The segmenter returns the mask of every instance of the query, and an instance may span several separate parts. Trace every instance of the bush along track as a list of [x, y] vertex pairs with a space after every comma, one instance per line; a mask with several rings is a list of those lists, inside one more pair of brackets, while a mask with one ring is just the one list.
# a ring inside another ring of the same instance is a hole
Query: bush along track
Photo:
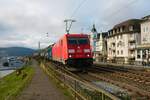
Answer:
[[27, 84], [31, 81], [34, 71], [33, 67], [31, 67], [31, 64], [28, 64], [26, 65], [22, 68], [18, 70], [17, 70], [9, 75], [8, 75], [0, 80], [0, 100], [15, 100], [16, 96], [20, 93]]

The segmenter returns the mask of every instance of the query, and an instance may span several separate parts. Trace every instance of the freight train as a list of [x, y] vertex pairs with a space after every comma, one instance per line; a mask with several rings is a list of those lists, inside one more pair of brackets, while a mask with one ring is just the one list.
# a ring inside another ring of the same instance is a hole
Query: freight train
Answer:
[[48, 59], [49, 60], [51, 60], [59, 62], [65, 64], [69, 68], [73, 68], [81, 70], [84, 70], [93, 64], [93, 58], [92, 51], [91, 49], [89, 36], [86, 34], [64, 34], [55, 44], [51, 45], [45, 49], [40, 52], [40, 56], [41, 56]]

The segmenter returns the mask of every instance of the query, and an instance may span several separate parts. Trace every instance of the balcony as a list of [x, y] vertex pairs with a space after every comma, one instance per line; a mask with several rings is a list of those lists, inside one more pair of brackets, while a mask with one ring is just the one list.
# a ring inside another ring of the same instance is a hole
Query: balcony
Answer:
[[135, 37], [131, 36], [133, 37], [129, 37], [129, 42], [131, 42], [135, 43]]
[[114, 50], [117, 48], [115, 46], [111, 46], [111, 49]]
[[133, 53], [134, 54], [129, 54], [129, 58], [135, 58], [135, 54]]
[[129, 45], [129, 49], [131, 50], [135, 49], [135, 45]]

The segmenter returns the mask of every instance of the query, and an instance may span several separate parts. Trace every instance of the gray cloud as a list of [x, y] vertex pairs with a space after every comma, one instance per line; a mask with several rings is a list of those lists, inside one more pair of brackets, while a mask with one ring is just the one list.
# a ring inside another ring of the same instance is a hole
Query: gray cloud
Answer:
[[[0, 0], [0, 8], [1, 6], [0, 13], [1, 11], [0, 18], [0, 46], [23, 46], [28, 47], [35, 48], [39, 47], [37, 45], [38, 41], [42, 41], [41, 42], [42, 47], [45, 47], [50, 44], [57, 41], [61, 35], [63, 35], [65, 31], [65, 25], [63, 21], [65, 18], [69, 18], [73, 13], [76, 8], [82, 0]], [[150, 14], [150, 11], [149, 0], [114, 0], [86, 0], [84, 3], [73, 16], [73, 18], [77, 20], [73, 25], [71, 32], [76, 33], [84, 32], [89, 33], [91, 28], [92, 24], [95, 23], [98, 29], [98, 31], [106, 31], [111, 28], [112, 28], [113, 25], [130, 18], [140, 18], [146, 15]], [[45, 37], [47, 32], [49, 33], [49, 37]]]
[[11, 31], [12, 32], [13, 31], [13, 27], [12, 26], [7, 24], [7, 23], [0, 22], [0, 35], [6, 34], [10, 32]]

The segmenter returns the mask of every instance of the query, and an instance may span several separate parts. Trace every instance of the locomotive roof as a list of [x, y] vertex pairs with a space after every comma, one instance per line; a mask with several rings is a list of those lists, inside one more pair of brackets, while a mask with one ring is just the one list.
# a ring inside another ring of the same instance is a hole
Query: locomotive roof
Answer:
[[76, 33], [78, 34], [73, 33], [75, 34], [65, 34], [65, 36], [70, 37], [87, 37], [89, 35], [87, 34], [82, 34]]

